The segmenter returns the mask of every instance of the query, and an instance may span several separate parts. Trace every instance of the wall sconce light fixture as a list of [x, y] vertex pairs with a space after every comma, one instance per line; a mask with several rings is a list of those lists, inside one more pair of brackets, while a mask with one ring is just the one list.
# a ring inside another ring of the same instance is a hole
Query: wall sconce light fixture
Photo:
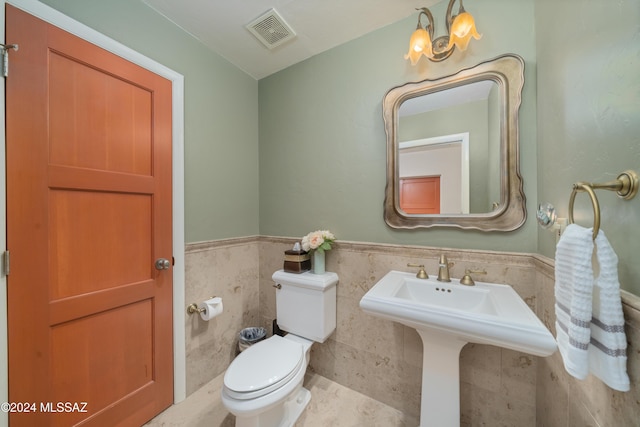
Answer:
[[[433, 40], [435, 23], [432, 13], [425, 7], [416, 10], [420, 11], [418, 18], [417, 28], [411, 37], [410, 42], [409, 52], [405, 55], [405, 59], [410, 59], [414, 66], [423, 55], [432, 61], [438, 62], [448, 58], [456, 47], [462, 51], [466, 50], [468, 44], [472, 36], [478, 41], [482, 36], [477, 32], [474, 19], [470, 13], [466, 12], [463, 6], [462, 0], [459, 0], [459, 7], [458, 14], [452, 16], [452, 12], [453, 6], [456, 0], [450, 0], [448, 6], [445, 19], [446, 19], [447, 34]], [[426, 16], [428, 22], [425, 28], [422, 26], [421, 19], [422, 15]]]

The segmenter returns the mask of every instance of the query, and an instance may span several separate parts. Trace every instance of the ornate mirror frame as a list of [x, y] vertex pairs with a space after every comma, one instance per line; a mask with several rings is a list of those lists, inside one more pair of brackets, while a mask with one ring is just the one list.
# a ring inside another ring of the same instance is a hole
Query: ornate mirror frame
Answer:
[[[522, 226], [526, 218], [525, 198], [522, 179], [519, 168], [519, 143], [518, 114], [524, 82], [524, 62], [521, 57], [513, 54], [506, 54], [460, 71], [452, 75], [436, 79], [404, 84], [388, 91], [383, 100], [383, 115], [387, 139], [387, 180], [385, 192], [384, 217], [387, 224], [394, 228], [410, 229], [436, 227], [454, 227], [487, 231], [512, 231]], [[408, 214], [400, 209], [399, 198], [399, 144], [397, 138], [399, 108], [404, 101], [417, 97], [483, 80], [490, 80], [496, 83], [499, 88], [500, 146], [500, 204], [493, 212], [470, 214]]]

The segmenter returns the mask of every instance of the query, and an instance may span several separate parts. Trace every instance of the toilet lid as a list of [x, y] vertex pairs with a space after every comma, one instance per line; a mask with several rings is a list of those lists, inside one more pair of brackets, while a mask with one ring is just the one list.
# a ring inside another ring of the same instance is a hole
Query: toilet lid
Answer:
[[237, 357], [228, 368], [224, 377], [224, 384], [228, 389], [238, 393], [249, 393], [271, 387], [284, 380], [296, 372], [304, 358], [303, 346], [299, 343], [275, 335], [270, 338], [260, 342], [248, 348]]

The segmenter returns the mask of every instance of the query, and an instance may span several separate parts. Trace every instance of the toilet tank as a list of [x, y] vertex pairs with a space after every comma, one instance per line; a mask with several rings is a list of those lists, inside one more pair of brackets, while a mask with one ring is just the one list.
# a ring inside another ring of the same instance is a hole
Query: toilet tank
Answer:
[[323, 342], [332, 334], [336, 327], [336, 286], [338, 282], [338, 275], [333, 272], [327, 272], [323, 274], [315, 274], [311, 272], [306, 272], [301, 274], [289, 273], [279, 270], [274, 273], [272, 278], [276, 285], [276, 300], [277, 322], [279, 327], [287, 332], [318, 342]]

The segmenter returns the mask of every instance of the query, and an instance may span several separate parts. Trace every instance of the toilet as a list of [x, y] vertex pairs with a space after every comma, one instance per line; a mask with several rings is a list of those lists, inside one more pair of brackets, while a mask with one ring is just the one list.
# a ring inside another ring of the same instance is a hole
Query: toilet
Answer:
[[276, 309], [278, 326], [287, 333], [284, 337], [275, 335], [248, 348], [237, 356], [227, 369], [221, 394], [223, 404], [236, 418], [236, 427], [292, 427], [310, 400], [310, 392], [302, 386], [309, 360], [311, 347], [314, 342], [324, 342], [336, 329], [336, 286], [339, 278], [336, 273], [315, 274], [311, 272], [296, 274], [278, 270], [272, 276], [276, 290]]

